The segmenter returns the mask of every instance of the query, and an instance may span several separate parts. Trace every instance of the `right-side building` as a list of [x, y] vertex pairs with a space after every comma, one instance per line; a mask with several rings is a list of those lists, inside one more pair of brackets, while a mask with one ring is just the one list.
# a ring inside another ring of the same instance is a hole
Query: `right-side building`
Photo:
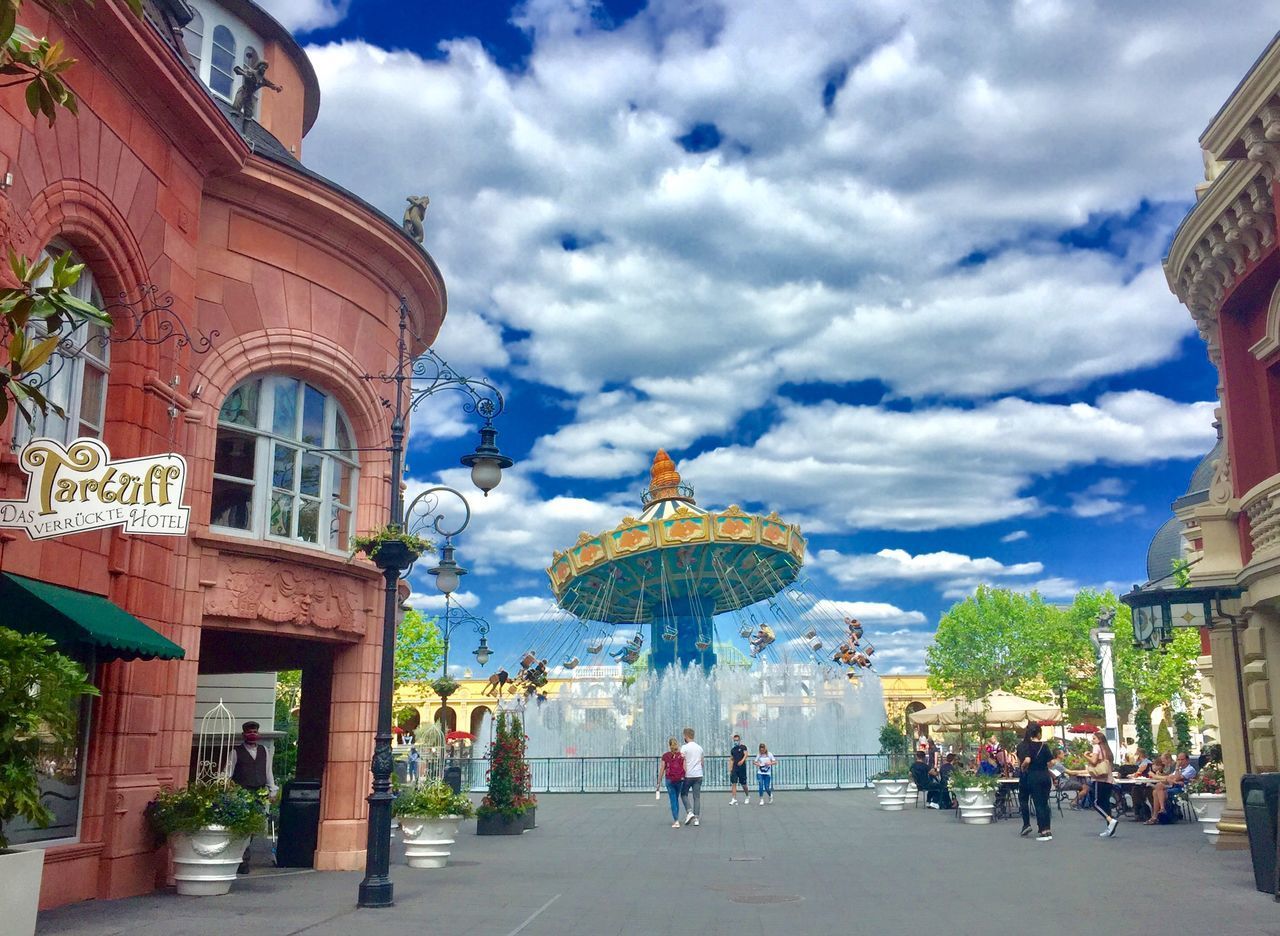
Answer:
[[1175, 510], [1192, 559], [1190, 585], [1242, 590], [1240, 599], [1219, 603], [1209, 638], [1228, 797], [1220, 828], [1219, 845], [1243, 847], [1244, 822], [1240, 782], [1243, 773], [1276, 772], [1278, 762], [1275, 714], [1280, 681], [1270, 679], [1272, 661], [1280, 668], [1280, 253], [1277, 249], [1276, 181], [1280, 170], [1280, 38], [1275, 37], [1199, 138], [1206, 168], [1205, 181], [1196, 187], [1197, 202], [1177, 230], [1164, 263], [1169, 286], [1195, 319], [1217, 373], [1224, 447], [1215, 461], [1207, 498]]

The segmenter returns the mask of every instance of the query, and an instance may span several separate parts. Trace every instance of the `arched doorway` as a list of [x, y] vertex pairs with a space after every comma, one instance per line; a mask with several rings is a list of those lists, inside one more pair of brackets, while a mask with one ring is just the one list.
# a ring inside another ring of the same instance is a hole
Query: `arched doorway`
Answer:
[[456, 712], [451, 706], [445, 705], [437, 713], [436, 719], [440, 724], [443, 731], [447, 733], [457, 730], [457, 716]]

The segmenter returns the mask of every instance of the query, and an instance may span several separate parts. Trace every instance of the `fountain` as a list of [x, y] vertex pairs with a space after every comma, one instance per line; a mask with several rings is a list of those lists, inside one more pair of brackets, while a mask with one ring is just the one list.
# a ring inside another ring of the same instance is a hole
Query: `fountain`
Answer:
[[[873, 753], [878, 750], [878, 731], [884, 716], [882, 690], [870, 662], [875, 648], [862, 640], [862, 625], [841, 613], [839, 604], [823, 597], [802, 572], [806, 544], [798, 527], [773, 514], [757, 517], [733, 505], [721, 512], [701, 509], [665, 451], [656, 454], [639, 517], [625, 517], [616, 528], [593, 535], [584, 532], [573, 547], [554, 554], [548, 573], [557, 605], [534, 626], [531, 646], [522, 654], [511, 697], [501, 705], [522, 708], [531, 757], [648, 757], [664, 751], [667, 739], [692, 726], [710, 755], [726, 754], [735, 731], [751, 748], [762, 742], [781, 754]], [[549, 676], [568, 679], [552, 700], [540, 698]], [[750, 642], [750, 656], [719, 635], [723, 627]]]

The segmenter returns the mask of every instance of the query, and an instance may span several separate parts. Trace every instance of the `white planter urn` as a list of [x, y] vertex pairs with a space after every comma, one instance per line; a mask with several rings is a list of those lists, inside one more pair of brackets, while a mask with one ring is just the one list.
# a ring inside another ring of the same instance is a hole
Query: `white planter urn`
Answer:
[[1217, 835], [1219, 831], [1217, 824], [1223, 812], [1226, 798], [1225, 794], [1195, 793], [1189, 795], [1190, 800], [1198, 821], [1202, 827], [1202, 831], [1210, 835]]
[[426, 817], [400, 816], [400, 823], [408, 867], [419, 868], [441, 868], [446, 867], [462, 816]]
[[43, 849], [21, 850], [0, 850], [0, 919], [3, 923], [3, 932], [17, 936], [34, 936], [44, 860]]
[[880, 808], [885, 811], [902, 811], [910, 797], [908, 790], [911, 781], [905, 779], [883, 779], [874, 781]]
[[955, 791], [959, 806], [961, 821], [968, 824], [990, 824], [992, 821], [996, 794], [994, 790], [968, 789]]
[[181, 833], [170, 836], [172, 846], [177, 894], [189, 896], [214, 896], [227, 894], [236, 878], [237, 872], [249, 839], [234, 837], [225, 827], [211, 826], [194, 833]]

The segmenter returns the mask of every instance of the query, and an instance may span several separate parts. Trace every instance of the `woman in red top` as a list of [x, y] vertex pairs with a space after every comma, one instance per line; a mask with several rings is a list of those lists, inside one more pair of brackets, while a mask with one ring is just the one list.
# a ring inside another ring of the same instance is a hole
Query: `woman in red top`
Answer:
[[684, 759], [676, 739], [672, 737], [668, 741], [669, 750], [662, 755], [658, 774], [659, 791], [664, 780], [667, 788], [673, 820], [672, 828], [681, 828], [679, 819], [680, 795], [685, 776], [684, 769]]

